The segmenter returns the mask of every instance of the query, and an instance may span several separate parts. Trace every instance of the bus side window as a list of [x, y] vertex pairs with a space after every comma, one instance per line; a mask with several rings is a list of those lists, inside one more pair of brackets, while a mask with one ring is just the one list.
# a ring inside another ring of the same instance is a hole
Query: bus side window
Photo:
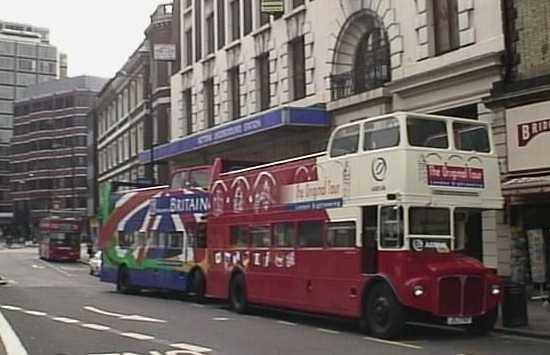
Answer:
[[323, 247], [323, 221], [307, 221], [303, 222], [298, 222], [298, 234], [299, 246], [308, 248], [319, 247]]
[[234, 226], [230, 227], [230, 246], [233, 247], [247, 247], [249, 244], [249, 236], [247, 232], [246, 227], [242, 226]]
[[286, 248], [295, 246], [295, 235], [294, 230], [295, 232], [295, 227], [294, 223], [283, 222], [285, 223], [277, 223], [273, 225], [273, 243], [274, 247], [281, 247]]
[[356, 246], [356, 224], [353, 220], [348, 222], [333, 222], [328, 224], [327, 235], [327, 246], [337, 248], [347, 248]]
[[271, 247], [271, 230], [270, 226], [254, 226], [249, 228], [249, 232], [251, 240], [251, 246], [259, 248], [266, 248]]
[[337, 157], [348, 154], [356, 153], [358, 150], [360, 130], [360, 125], [353, 125], [353, 126], [341, 128], [333, 135], [330, 151], [330, 157]]
[[383, 248], [402, 248], [404, 239], [403, 236], [403, 208], [400, 206], [385, 206], [380, 208], [380, 246]]

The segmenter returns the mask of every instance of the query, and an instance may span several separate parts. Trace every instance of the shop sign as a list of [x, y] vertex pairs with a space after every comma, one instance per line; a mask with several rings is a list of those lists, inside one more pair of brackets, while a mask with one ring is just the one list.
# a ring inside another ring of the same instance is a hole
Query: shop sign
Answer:
[[550, 143], [550, 102], [543, 102], [535, 104], [526, 105], [509, 109], [506, 112], [507, 139], [508, 157], [508, 168], [510, 172], [517, 172], [550, 168], [550, 154], [541, 154], [547, 150]]
[[266, 14], [274, 14], [283, 13], [284, 11], [284, 0], [262, 0], [261, 3], [261, 13]]
[[543, 231], [541, 228], [536, 230], [528, 230], [527, 233], [528, 239], [529, 251], [531, 270], [531, 278], [534, 283], [546, 283], [546, 272], [545, 249]]
[[432, 164], [428, 164], [427, 167], [428, 185], [433, 186], [458, 187], [480, 188], [484, 188], [484, 171], [480, 168], [473, 168], [465, 166], [450, 166], [446, 164], [440, 165]]

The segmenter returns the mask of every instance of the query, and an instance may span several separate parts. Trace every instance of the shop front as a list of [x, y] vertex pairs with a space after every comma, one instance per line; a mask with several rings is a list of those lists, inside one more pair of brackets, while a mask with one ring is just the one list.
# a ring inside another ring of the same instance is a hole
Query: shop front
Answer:
[[507, 200], [509, 223], [512, 227], [510, 250], [510, 264], [512, 281], [533, 284], [538, 291], [547, 288], [550, 282], [550, 128], [550, 102], [540, 102], [506, 109], [507, 157], [507, 165], [508, 171], [507, 178], [503, 185], [503, 192]]

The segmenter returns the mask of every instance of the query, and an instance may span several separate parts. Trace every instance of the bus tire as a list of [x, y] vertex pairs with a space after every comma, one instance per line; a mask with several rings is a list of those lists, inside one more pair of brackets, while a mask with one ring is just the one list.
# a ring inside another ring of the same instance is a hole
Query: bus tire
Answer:
[[498, 317], [498, 307], [496, 307], [482, 316], [476, 317], [472, 320], [472, 324], [466, 326], [466, 331], [470, 334], [476, 336], [482, 336], [488, 334], [494, 327], [497, 321]]
[[128, 294], [136, 293], [137, 289], [131, 285], [130, 286], [129, 279], [129, 275], [128, 268], [124, 265], [119, 268], [117, 279], [117, 290], [119, 293]]
[[405, 310], [398, 300], [390, 286], [383, 281], [374, 285], [368, 292], [362, 315], [361, 323], [366, 330], [373, 336], [384, 339], [391, 339], [399, 336], [403, 329], [406, 321]]
[[241, 314], [246, 313], [248, 309], [248, 305], [246, 288], [246, 284], [243, 273], [238, 273], [231, 278], [229, 292], [229, 299], [231, 308], [236, 312]]
[[205, 301], [206, 285], [206, 280], [202, 270], [196, 269], [191, 273], [190, 291], [193, 301], [198, 303], [202, 303]]

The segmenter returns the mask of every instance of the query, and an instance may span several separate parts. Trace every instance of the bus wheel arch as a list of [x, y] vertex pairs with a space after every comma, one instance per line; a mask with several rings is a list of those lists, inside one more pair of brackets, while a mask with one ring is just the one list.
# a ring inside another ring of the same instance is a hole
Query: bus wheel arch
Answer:
[[235, 269], [232, 273], [230, 279], [228, 291], [228, 295], [230, 307], [236, 312], [242, 314], [247, 312], [248, 308], [247, 294], [246, 281], [244, 273], [239, 269]]
[[201, 267], [196, 266], [191, 269], [189, 273], [190, 277], [188, 285], [188, 289], [192, 295], [193, 301], [200, 303], [204, 301], [206, 292], [206, 279], [205, 274]]
[[379, 338], [388, 339], [397, 337], [402, 331], [404, 327], [406, 319], [406, 308], [400, 301], [391, 282], [382, 276], [377, 276], [365, 285], [362, 296], [360, 319], [360, 324], [361, 330]]

